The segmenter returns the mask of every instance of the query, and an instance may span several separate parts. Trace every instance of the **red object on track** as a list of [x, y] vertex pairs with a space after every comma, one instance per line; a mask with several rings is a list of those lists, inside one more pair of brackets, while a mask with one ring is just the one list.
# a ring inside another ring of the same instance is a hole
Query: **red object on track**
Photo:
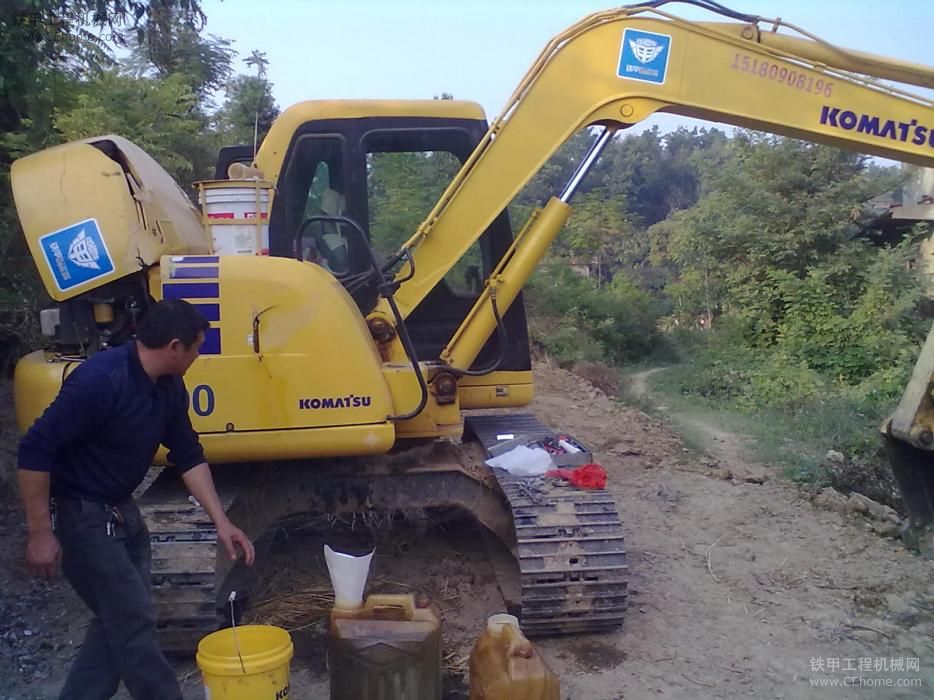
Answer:
[[574, 468], [563, 468], [550, 470], [544, 475], [550, 477], [559, 477], [582, 489], [603, 489], [606, 487], [607, 473], [601, 465], [595, 463], [591, 463]]

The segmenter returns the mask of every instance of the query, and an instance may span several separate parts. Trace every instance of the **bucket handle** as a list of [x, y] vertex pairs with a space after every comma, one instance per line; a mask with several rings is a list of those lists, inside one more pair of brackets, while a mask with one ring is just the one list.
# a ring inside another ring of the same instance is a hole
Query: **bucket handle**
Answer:
[[375, 594], [367, 597], [364, 608], [375, 613], [383, 612], [384, 613], [390, 610], [401, 610], [403, 614], [403, 619], [410, 620], [414, 619], [415, 615], [415, 600], [413, 594]]
[[237, 594], [236, 590], [232, 590], [227, 598], [230, 606], [230, 610], [232, 630], [233, 637], [237, 654], [243, 674], [246, 675], [246, 671], [239, 645], [239, 641], [237, 637], [235, 614], [234, 613], [234, 601], [236, 600]]

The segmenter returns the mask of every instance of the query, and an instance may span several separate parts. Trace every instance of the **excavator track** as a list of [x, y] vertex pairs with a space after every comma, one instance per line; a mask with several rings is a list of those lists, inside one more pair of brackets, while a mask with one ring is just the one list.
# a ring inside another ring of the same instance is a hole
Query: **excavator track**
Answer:
[[[516, 534], [516, 554], [521, 578], [521, 618], [523, 630], [530, 636], [609, 632], [621, 627], [626, 606], [628, 573], [623, 531], [613, 498], [606, 490], [585, 490], [551, 479], [512, 476], [503, 470], [494, 468], [494, 474], [511, 508]], [[473, 416], [466, 419], [466, 428], [488, 451], [505, 435], [540, 437], [553, 436], [554, 432], [529, 414]]]
[[[623, 532], [612, 495], [603, 490], [582, 490], [555, 479], [516, 477], [496, 468], [492, 472], [512, 515], [515, 537], [513, 551], [519, 570], [518, 602], [524, 631], [531, 636], [616, 631], [622, 624], [627, 598], [627, 567]], [[205, 511], [189, 498], [187, 490], [171, 470], [164, 470], [138, 500], [149, 527], [152, 546], [152, 589], [161, 646], [166, 652], [190, 654], [202, 638], [230, 621], [226, 595], [234, 580], [226, 556], [219, 556], [216, 529]], [[469, 416], [465, 429], [488, 451], [502, 441], [497, 438], [506, 432], [535, 439], [555, 434], [529, 414]], [[250, 493], [245, 476], [230, 466], [215, 471], [215, 483], [223, 508], [229, 512], [238, 495]], [[308, 485], [333, 482], [302, 469]], [[364, 479], [371, 487], [387, 480], [387, 476]], [[323, 501], [310, 509], [323, 512], [328, 508]], [[381, 491], [368, 495], [376, 502], [382, 501]], [[288, 500], [285, 494], [272, 500], [282, 505]], [[395, 484], [402, 477], [388, 479]], [[237, 590], [248, 590], [248, 583]]]
[[[178, 479], [165, 470], [153, 483], [140, 500], [140, 509], [148, 525], [152, 550], [152, 589], [160, 643], [164, 652], [190, 654], [204, 636], [218, 629], [223, 622], [218, 603], [217, 570], [218, 559], [216, 529], [205, 511], [193, 500]], [[235, 494], [218, 486], [218, 492], [225, 511], [229, 506]]]

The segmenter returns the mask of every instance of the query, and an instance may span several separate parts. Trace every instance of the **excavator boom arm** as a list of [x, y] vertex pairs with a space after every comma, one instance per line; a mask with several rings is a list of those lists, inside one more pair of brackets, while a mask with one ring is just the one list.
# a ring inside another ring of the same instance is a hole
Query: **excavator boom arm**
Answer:
[[[623, 128], [638, 123], [656, 112], [667, 112], [795, 137], [925, 166], [934, 166], [934, 104], [931, 100], [876, 81], [876, 77], [894, 77], [924, 86], [934, 85], [934, 69], [843, 50], [822, 42], [760, 32], [756, 24], [691, 23], [650, 7], [633, 7], [593, 14], [554, 38], [534, 63], [487, 134], [406, 246], [414, 256], [416, 274], [402, 284], [395, 297], [403, 318], [409, 315], [563, 142], [584, 126], [600, 124]], [[468, 316], [465, 325], [485, 316], [484, 328], [495, 328], [490, 307]], [[530, 266], [524, 264], [521, 274], [528, 275]], [[379, 307], [376, 312], [389, 315], [388, 309]], [[871, 74], [854, 74], [854, 68]], [[520, 288], [525, 279], [513, 281]]]

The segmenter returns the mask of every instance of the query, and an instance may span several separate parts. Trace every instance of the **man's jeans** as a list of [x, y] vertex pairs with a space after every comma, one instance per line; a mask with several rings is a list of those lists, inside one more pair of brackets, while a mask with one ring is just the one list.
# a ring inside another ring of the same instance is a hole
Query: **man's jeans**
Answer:
[[157, 641], [155, 612], [152, 604], [150, 582], [151, 554], [148, 530], [136, 504], [130, 499], [117, 506], [121, 521], [103, 505], [80, 500], [58, 498], [56, 502], [56, 532], [62, 547], [62, 571], [72, 587], [94, 614], [60, 695], [60, 700], [103, 700], [111, 698], [116, 692], [121, 679], [134, 700], [182, 700], [182, 694], [175, 674], [162, 653]]

